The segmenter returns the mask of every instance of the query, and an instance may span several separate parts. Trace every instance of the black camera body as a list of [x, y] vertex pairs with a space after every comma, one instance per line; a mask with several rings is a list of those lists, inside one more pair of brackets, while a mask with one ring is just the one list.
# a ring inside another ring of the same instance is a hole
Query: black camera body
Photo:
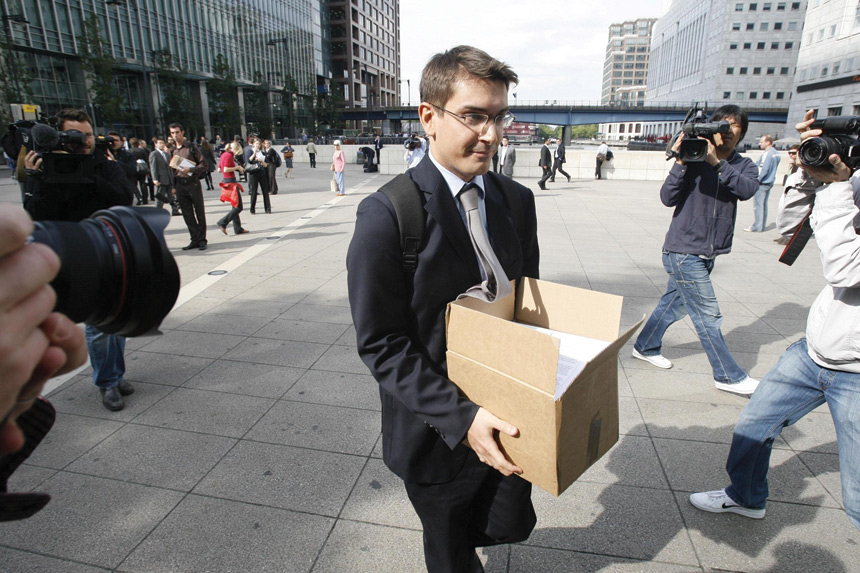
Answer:
[[[728, 121], [722, 120], [714, 122], [707, 121], [705, 109], [700, 110], [696, 104], [688, 113], [680, 131], [668, 142], [666, 150], [667, 159], [677, 158], [686, 163], [704, 162], [707, 158], [708, 148], [708, 142], [714, 143], [713, 137], [717, 134], [725, 135], [730, 133], [731, 127]], [[677, 153], [673, 148], [678, 138], [683, 132], [684, 138]]]
[[860, 166], [860, 121], [860, 116], [833, 116], [814, 121], [808, 129], [822, 129], [822, 135], [810, 138], [802, 142], [798, 151], [798, 156], [802, 164], [812, 167], [830, 167], [829, 156], [836, 153], [844, 163], [853, 169]]
[[421, 142], [419, 138], [415, 136], [413, 136], [406, 141], [405, 146], [407, 150], [412, 151], [420, 147], [421, 147]]

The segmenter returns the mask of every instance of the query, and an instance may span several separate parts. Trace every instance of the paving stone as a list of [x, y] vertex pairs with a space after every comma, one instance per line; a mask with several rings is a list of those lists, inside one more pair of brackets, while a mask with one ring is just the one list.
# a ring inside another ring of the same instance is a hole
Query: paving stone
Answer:
[[163, 399], [156, 408], [152, 408], [134, 419], [135, 423], [140, 424], [238, 438], [245, 434], [274, 403], [274, 400], [215, 392], [211, 392], [192, 389], [178, 388]]
[[245, 337], [227, 334], [181, 331], [175, 330], [165, 334], [143, 348], [149, 352], [154, 352], [204, 358], [218, 358], [245, 340]]
[[349, 406], [369, 410], [381, 410], [378, 383], [368, 374], [355, 374], [315, 370], [308, 370], [302, 376], [288, 391], [284, 396], [285, 399], [340, 406]]
[[223, 457], [237, 441], [233, 439], [189, 432], [129, 424], [119, 430], [70, 465], [68, 471], [165, 488], [188, 491]]
[[193, 491], [199, 494], [334, 517], [338, 514], [357, 479], [364, 464], [364, 458], [315, 450], [243, 441], [238, 444], [202, 481]]
[[390, 526], [406, 529], [422, 530], [421, 523], [407, 496], [403, 481], [386, 467], [381, 459], [371, 459], [364, 468], [341, 513], [340, 517], [344, 519]]
[[274, 365], [227, 360], [216, 360], [184, 384], [185, 388], [222, 392], [265, 398], [280, 398], [296, 381], [306, 370], [301, 369]]
[[224, 359], [230, 360], [304, 368], [310, 368], [328, 348], [328, 345], [315, 343], [278, 340], [252, 337], [237, 345], [234, 349], [223, 356]]
[[22, 551], [0, 547], [0, 561], [3, 565], [4, 571], [19, 573], [52, 573], [56, 572], [71, 573], [103, 573], [108, 570], [103, 568], [90, 566], [36, 554], [28, 551]]
[[141, 351], [128, 354], [125, 358], [127, 370], [124, 379], [133, 382], [144, 382], [154, 384], [162, 384], [172, 386], [181, 386], [189, 379], [197, 374], [213, 361], [208, 358], [199, 358], [171, 353], [157, 353], [145, 351]]
[[220, 334], [220, 333], [243, 336], [248, 336], [252, 335], [270, 322], [270, 318], [231, 314], [219, 314], [211, 312], [184, 323], [175, 329], [180, 330]]
[[278, 319], [271, 322], [256, 333], [257, 337], [263, 338], [332, 344], [347, 330], [347, 325], [318, 322], [314, 322], [303, 320]]
[[302, 513], [192, 495], [182, 501], [176, 508], [121, 565], [122, 570], [157, 573], [168, 571], [196, 572], [211, 571], [235, 571], [284, 573], [308, 571], [326, 540], [335, 520]]
[[314, 568], [312, 573], [340, 573], [346, 571], [372, 571], [376, 573], [421, 573], [426, 572], [423, 556], [422, 532], [388, 527], [379, 525], [340, 520], [333, 530]]
[[117, 431], [124, 425], [119, 422], [92, 418], [58, 412], [54, 425], [30, 457], [27, 462], [38, 467], [61, 469]]
[[325, 352], [314, 365], [313, 368], [317, 370], [340, 372], [344, 372], [356, 374], [364, 374], [368, 373], [368, 368], [361, 360], [354, 347], [333, 345], [325, 351]]
[[615, 573], [675, 573], [700, 572], [701, 568], [660, 562], [637, 561], [615, 557], [610, 557], [579, 552], [557, 550], [531, 546], [527, 543], [511, 546], [509, 572], [570, 573], [588, 572]]
[[110, 568], [117, 567], [124, 557], [146, 537], [180, 501], [184, 494], [157, 488], [89, 476], [61, 472], [45, 483], [41, 489], [51, 495], [52, 500], [42, 511], [25, 521], [0, 523], [0, 533], [4, 546], [37, 552], [50, 557], [73, 560], [79, 563]]
[[315, 404], [282, 400], [275, 404], [246, 435], [244, 439], [279, 444], [297, 446], [334, 452], [368, 456], [380, 431], [379, 413], [377, 411]]
[[103, 405], [99, 389], [93, 385], [91, 378], [88, 377], [63, 386], [51, 395], [50, 400], [58, 412], [73, 414], [121, 422], [127, 422], [146, 410], [172, 391], [172, 386], [134, 382], [135, 391], [132, 395], [124, 397], [125, 407], [122, 411], [109, 411]]

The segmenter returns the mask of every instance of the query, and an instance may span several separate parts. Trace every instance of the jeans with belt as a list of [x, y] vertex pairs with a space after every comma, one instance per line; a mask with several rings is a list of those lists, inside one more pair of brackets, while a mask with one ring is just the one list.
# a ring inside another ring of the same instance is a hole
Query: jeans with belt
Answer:
[[860, 374], [822, 368], [809, 357], [806, 338], [791, 345], [764, 378], [742, 411], [734, 430], [731, 448], [726, 466], [731, 482], [725, 492], [737, 503], [750, 508], [764, 508], [768, 494], [767, 476], [773, 443], [784, 427], [794, 424], [812, 410], [826, 402], [830, 410], [835, 427], [839, 454], [839, 465], [842, 483], [842, 503], [851, 522], [860, 530], [860, 417], [856, 416], [860, 408]]
[[689, 314], [712, 368], [715, 381], [726, 383], [738, 383], [745, 379], [747, 374], [732, 357], [721, 332], [722, 317], [710, 277], [714, 264], [714, 259], [703, 259], [697, 255], [663, 252], [663, 266], [669, 275], [667, 288], [636, 340], [634, 347], [641, 355], [650, 356], [660, 354], [663, 336], [670, 325]]

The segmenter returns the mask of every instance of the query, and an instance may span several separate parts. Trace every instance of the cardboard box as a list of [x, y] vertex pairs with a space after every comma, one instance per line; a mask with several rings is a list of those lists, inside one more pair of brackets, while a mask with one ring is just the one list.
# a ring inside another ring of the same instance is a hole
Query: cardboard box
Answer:
[[[468, 398], [519, 429], [518, 437], [500, 435], [501, 448], [509, 459], [524, 470], [522, 477], [557, 497], [589, 467], [617, 442], [619, 430], [617, 368], [617, 352], [636, 331], [645, 317], [618, 337], [623, 297], [561, 285], [535, 279], [523, 279], [513, 296], [492, 305], [469, 296], [449, 304], [446, 315], [448, 376]], [[589, 361], [557, 401], [555, 397], [560, 341], [551, 335], [534, 331], [516, 322], [605, 341], [608, 345]]]

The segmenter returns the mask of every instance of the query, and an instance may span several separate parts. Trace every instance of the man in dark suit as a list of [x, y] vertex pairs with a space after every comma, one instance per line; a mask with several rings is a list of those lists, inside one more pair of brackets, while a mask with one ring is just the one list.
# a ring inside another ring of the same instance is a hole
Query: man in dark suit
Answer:
[[[512, 121], [507, 102], [508, 86], [518, 78], [508, 66], [472, 47], [461, 46], [432, 57], [421, 78], [419, 117], [431, 142], [429, 154], [405, 175], [413, 181], [424, 205], [424, 231], [414, 275], [403, 270], [400, 234], [393, 206], [383, 193], [374, 193], [360, 202], [355, 230], [347, 255], [348, 289], [359, 354], [379, 384], [382, 407], [383, 458], [387, 466], [405, 482], [406, 491], [422, 523], [426, 566], [431, 573], [483, 571], [475, 547], [522, 541], [529, 536], [537, 519], [530, 499], [531, 485], [517, 475], [521, 470], [505, 458], [494, 435], [501, 431], [514, 436], [519, 430], [463, 396], [446, 375], [445, 311], [448, 303], [482, 280], [482, 269], [474, 251], [457, 195], [469, 183], [477, 184], [492, 248], [508, 278], [537, 277], [539, 261], [534, 195], [522, 185], [488, 172], [504, 127]], [[522, 203], [523, 220], [518, 234], [500, 185], [513, 186]]]
[[381, 150], [384, 146], [379, 135], [376, 135], [374, 145], [374, 150], [376, 157], [376, 164], [379, 165], [380, 161], [381, 154]]
[[552, 173], [551, 169], [552, 163], [552, 154], [548, 146], [550, 142], [550, 138], [545, 138], [544, 143], [540, 151], [540, 156], [539, 165], [543, 170], [543, 174], [538, 182], [538, 186], [543, 190], [546, 190], [546, 182], [550, 177]]
[[153, 183], [156, 187], [156, 206], [161, 208], [165, 202], [164, 199], [168, 199], [172, 209], [172, 215], [180, 215], [177, 201], [172, 192], [174, 185], [174, 175], [173, 170], [169, 166], [170, 155], [163, 137], [157, 137], [155, 145], [156, 149], [150, 154], [148, 159], [150, 167], [150, 172]]
[[555, 176], [557, 171], [566, 176], [568, 182], [570, 182], [571, 178], [569, 174], [563, 170], [563, 165], [565, 162], [565, 148], [562, 140], [560, 138], [554, 154], [554, 162], [552, 168], [552, 174], [549, 182], [555, 182]]

